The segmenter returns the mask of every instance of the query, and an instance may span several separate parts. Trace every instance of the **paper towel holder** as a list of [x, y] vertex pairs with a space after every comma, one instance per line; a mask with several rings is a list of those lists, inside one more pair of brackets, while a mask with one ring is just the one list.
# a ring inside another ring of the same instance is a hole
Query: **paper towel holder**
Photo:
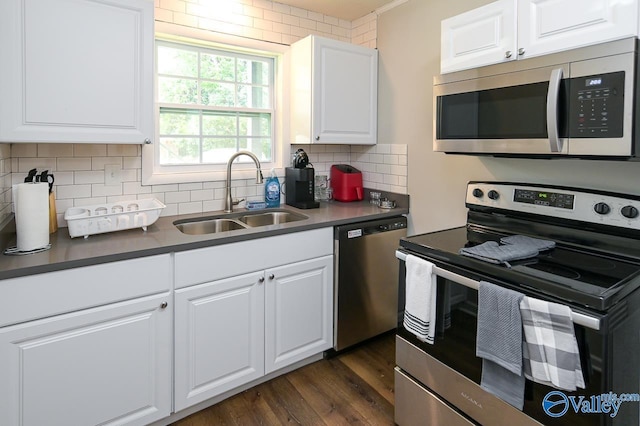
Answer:
[[5, 255], [24, 255], [33, 254], [49, 250], [51, 248], [51, 244], [50, 243], [46, 245], [46, 246], [30, 250], [19, 250], [16, 246], [5, 249], [3, 253]]

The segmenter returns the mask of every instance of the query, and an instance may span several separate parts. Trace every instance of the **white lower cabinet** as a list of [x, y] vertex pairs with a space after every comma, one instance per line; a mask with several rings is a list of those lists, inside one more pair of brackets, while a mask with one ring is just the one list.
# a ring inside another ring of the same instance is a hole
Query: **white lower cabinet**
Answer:
[[264, 275], [262, 271], [217, 281], [175, 291], [175, 412], [261, 377], [264, 373]]
[[333, 233], [331, 228], [327, 228], [176, 253], [175, 260], [176, 289], [175, 294], [175, 336], [174, 395], [176, 412], [231, 390], [330, 348], [333, 342]]
[[9, 426], [74, 425], [143, 425], [168, 416], [171, 411], [171, 332], [172, 318], [171, 309], [167, 307], [170, 300], [170, 292], [28, 322], [0, 329], [0, 424]]
[[266, 284], [265, 339], [265, 371], [269, 373], [332, 347], [333, 337], [333, 255], [267, 270], [265, 274], [267, 278]]

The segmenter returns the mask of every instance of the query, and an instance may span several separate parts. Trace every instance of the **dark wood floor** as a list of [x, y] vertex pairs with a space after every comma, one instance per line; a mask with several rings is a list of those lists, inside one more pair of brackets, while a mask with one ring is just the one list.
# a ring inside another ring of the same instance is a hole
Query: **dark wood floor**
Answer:
[[393, 369], [395, 364], [395, 348], [394, 335], [389, 333], [334, 357], [316, 362], [250, 389], [177, 422], [173, 426], [236, 425], [282, 425], [287, 424], [310, 425], [343, 425], [352, 424], [375, 425], [393, 425], [394, 401]]

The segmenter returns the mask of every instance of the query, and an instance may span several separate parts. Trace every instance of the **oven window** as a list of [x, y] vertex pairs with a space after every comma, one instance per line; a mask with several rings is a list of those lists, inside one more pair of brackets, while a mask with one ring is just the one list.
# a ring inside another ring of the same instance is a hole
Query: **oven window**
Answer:
[[[480, 385], [482, 369], [482, 359], [476, 356], [477, 302], [477, 291], [444, 279], [438, 278], [437, 318], [436, 323], [436, 342], [432, 345], [421, 343], [400, 326], [398, 333], [444, 364]], [[599, 395], [609, 391], [601, 375], [603, 346], [607, 343], [599, 334], [580, 326], [576, 326], [576, 335], [580, 348], [581, 360], [586, 387], [575, 392], [566, 392], [567, 395]], [[542, 410], [542, 402], [546, 394], [555, 389], [550, 387], [527, 381], [525, 388], [525, 405], [523, 411], [529, 416], [546, 425], [600, 425], [609, 423], [598, 415], [577, 415], [571, 412], [559, 418], [551, 418]]]
[[[546, 105], [548, 82], [540, 82], [531, 84], [441, 96], [437, 98], [437, 115], [438, 119], [437, 134], [438, 139], [547, 139]], [[564, 86], [561, 90], [560, 104], [564, 106]], [[560, 135], [567, 133], [561, 125]], [[558, 119], [562, 124], [564, 114]]]

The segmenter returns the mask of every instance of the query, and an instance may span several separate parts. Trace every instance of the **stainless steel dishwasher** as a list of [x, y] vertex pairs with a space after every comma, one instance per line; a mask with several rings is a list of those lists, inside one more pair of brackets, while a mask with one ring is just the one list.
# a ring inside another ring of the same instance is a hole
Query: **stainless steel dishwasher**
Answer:
[[401, 216], [335, 227], [334, 334], [334, 350], [338, 351], [395, 328], [397, 324], [397, 284], [399, 263], [395, 257], [400, 238], [407, 235], [407, 219]]

